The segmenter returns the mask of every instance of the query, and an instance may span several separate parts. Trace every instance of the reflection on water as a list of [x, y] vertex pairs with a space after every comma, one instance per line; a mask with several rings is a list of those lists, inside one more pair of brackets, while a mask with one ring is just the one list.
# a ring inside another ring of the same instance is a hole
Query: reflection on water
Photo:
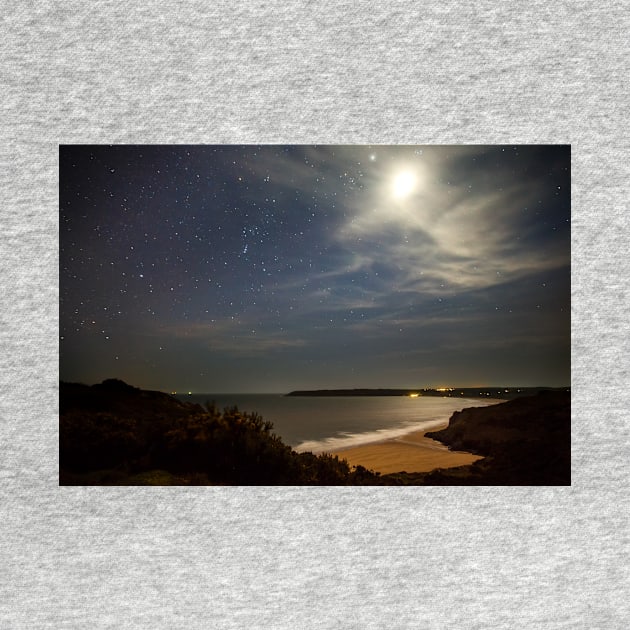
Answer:
[[241, 411], [256, 412], [273, 423], [275, 432], [288, 444], [300, 451], [309, 450], [316, 452], [395, 437], [414, 430], [427, 429], [448, 420], [454, 411], [468, 407], [494, 405], [497, 400], [485, 400], [454, 398], [392, 396], [374, 397], [287, 397], [281, 394], [194, 394], [176, 396], [182, 400], [204, 404], [208, 401], [214, 402], [219, 409], [236, 405]]

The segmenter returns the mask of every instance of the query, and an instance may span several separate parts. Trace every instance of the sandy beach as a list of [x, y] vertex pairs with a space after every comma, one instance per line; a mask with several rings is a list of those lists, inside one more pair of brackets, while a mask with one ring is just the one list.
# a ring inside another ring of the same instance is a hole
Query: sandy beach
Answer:
[[[367, 468], [383, 474], [403, 471], [410, 472], [425, 472], [438, 468], [446, 468], [466, 465], [478, 460], [480, 456], [464, 452], [449, 451], [446, 446], [425, 436], [426, 431], [418, 431], [388, 440], [332, 451], [331, 454], [336, 455], [341, 459], [346, 459], [351, 466], [361, 465]], [[430, 431], [440, 430], [449, 426], [447, 422], [438, 427], [431, 427]]]

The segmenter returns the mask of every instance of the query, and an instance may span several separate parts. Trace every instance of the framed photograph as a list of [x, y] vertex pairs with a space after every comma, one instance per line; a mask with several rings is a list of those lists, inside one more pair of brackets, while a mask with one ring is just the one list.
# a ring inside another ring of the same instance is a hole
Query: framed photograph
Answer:
[[570, 485], [570, 217], [570, 145], [61, 145], [60, 150], [60, 484], [71, 485]]

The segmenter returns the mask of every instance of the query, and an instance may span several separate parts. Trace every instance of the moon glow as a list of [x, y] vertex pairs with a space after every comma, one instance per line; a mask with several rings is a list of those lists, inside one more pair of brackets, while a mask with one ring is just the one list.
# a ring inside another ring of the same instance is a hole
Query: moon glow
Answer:
[[416, 176], [411, 171], [403, 171], [395, 176], [392, 183], [392, 188], [393, 196], [398, 199], [403, 199], [407, 197], [415, 190], [417, 182]]

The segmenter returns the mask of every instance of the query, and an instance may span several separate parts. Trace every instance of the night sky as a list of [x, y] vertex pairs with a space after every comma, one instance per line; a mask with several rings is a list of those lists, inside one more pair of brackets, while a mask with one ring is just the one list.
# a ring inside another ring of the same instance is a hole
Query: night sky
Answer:
[[60, 379], [91, 384], [113, 376], [142, 388], [200, 392], [287, 392], [293, 389], [360, 387], [522, 386], [570, 385], [570, 146], [184, 146], [60, 146]]

